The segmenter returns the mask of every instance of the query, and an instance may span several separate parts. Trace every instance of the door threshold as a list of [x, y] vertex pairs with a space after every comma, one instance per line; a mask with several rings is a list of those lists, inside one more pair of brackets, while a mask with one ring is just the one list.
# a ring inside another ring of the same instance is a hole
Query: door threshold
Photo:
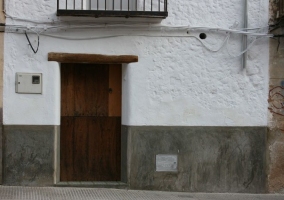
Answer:
[[102, 188], [111, 188], [122, 189], [126, 189], [128, 188], [128, 184], [123, 182], [115, 181], [80, 181], [70, 181], [66, 182], [59, 182], [54, 185], [57, 187], [85, 187]]

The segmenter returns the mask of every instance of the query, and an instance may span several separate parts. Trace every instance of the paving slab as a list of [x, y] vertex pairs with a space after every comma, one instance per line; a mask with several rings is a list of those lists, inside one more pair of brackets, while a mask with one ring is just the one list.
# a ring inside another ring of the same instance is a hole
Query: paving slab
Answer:
[[0, 199], [3, 200], [284, 200], [284, 194], [233, 194], [229, 193], [223, 194], [199, 193], [191, 193], [169, 192], [153, 191], [149, 191], [118, 189], [90, 188], [83, 188], [49, 187], [24, 187], [0, 186]]

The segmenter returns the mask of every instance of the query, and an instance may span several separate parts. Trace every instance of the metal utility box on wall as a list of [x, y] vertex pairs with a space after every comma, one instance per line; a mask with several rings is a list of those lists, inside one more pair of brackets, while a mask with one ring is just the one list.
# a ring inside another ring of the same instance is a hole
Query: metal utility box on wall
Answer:
[[33, 94], [42, 94], [42, 74], [40, 73], [16, 73], [16, 93]]

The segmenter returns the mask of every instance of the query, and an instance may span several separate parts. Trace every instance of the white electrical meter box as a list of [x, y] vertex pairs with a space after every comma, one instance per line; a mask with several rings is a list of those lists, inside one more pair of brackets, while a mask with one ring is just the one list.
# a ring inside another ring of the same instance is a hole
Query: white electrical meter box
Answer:
[[16, 93], [33, 94], [42, 94], [42, 73], [16, 73]]

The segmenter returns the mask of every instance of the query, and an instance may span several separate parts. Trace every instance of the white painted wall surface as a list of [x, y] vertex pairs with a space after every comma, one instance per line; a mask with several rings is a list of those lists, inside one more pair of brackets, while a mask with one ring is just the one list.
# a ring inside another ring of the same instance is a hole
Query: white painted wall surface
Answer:
[[[8, 125], [20, 124], [25, 125], [60, 125], [60, 70], [58, 62], [47, 62], [47, 52], [90, 53], [115, 55], [130, 54], [139, 55], [139, 62], [123, 66], [123, 115], [122, 120], [124, 125], [199, 126], [267, 126], [268, 66], [269, 53], [268, 48], [268, 39], [258, 40], [248, 53], [248, 68], [243, 70], [241, 64], [241, 57], [233, 58], [229, 56], [228, 51], [236, 56], [241, 50], [241, 36], [236, 35], [231, 37], [228, 47], [216, 53], [206, 50], [196, 38], [127, 36], [92, 40], [69, 40], [57, 39], [45, 36], [40, 36], [40, 45], [38, 53], [34, 54], [30, 48], [24, 34], [10, 33], [6, 28], [5, 38], [4, 95], [4, 124]], [[176, 25], [205, 26], [227, 28], [231, 27], [236, 21], [242, 24], [243, 16], [243, 0], [169, 0], [168, 7], [169, 17], [160, 23], [171, 26]], [[40, 0], [36, 1], [26, 0], [8, 0], [6, 4], [6, 13], [15, 17], [46, 21], [65, 19], [56, 17], [56, 0]], [[43, 73], [43, 95], [21, 94], [15, 94], [15, 72], [26, 72]], [[268, 21], [268, 0], [250, 0], [249, 5], [249, 27], [267, 26]], [[122, 28], [118, 30], [112, 30], [108, 28], [103, 28], [98, 30], [90, 29], [82, 31], [78, 30], [58, 31], [54, 30], [54, 34], [71, 37], [85, 37], [102, 36], [119, 33], [128, 35], [129, 31]], [[216, 49], [225, 38], [224, 34], [207, 33], [208, 37], [204, 42], [209, 46]], [[7, 18], [6, 24], [31, 24], [27, 22]], [[32, 42], [36, 46], [36, 35], [30, 35]], [[150, 33], [147, 28], [139, 32], [146, 35]], [[193, 32], [189, 34], [198, 36], [200, 32]], [[187, 35], [181, 31], [180, 35]], [[74, 18], [78, 21], [82, 18]], [[38, 24], [40, 28], [44, 24]]]

